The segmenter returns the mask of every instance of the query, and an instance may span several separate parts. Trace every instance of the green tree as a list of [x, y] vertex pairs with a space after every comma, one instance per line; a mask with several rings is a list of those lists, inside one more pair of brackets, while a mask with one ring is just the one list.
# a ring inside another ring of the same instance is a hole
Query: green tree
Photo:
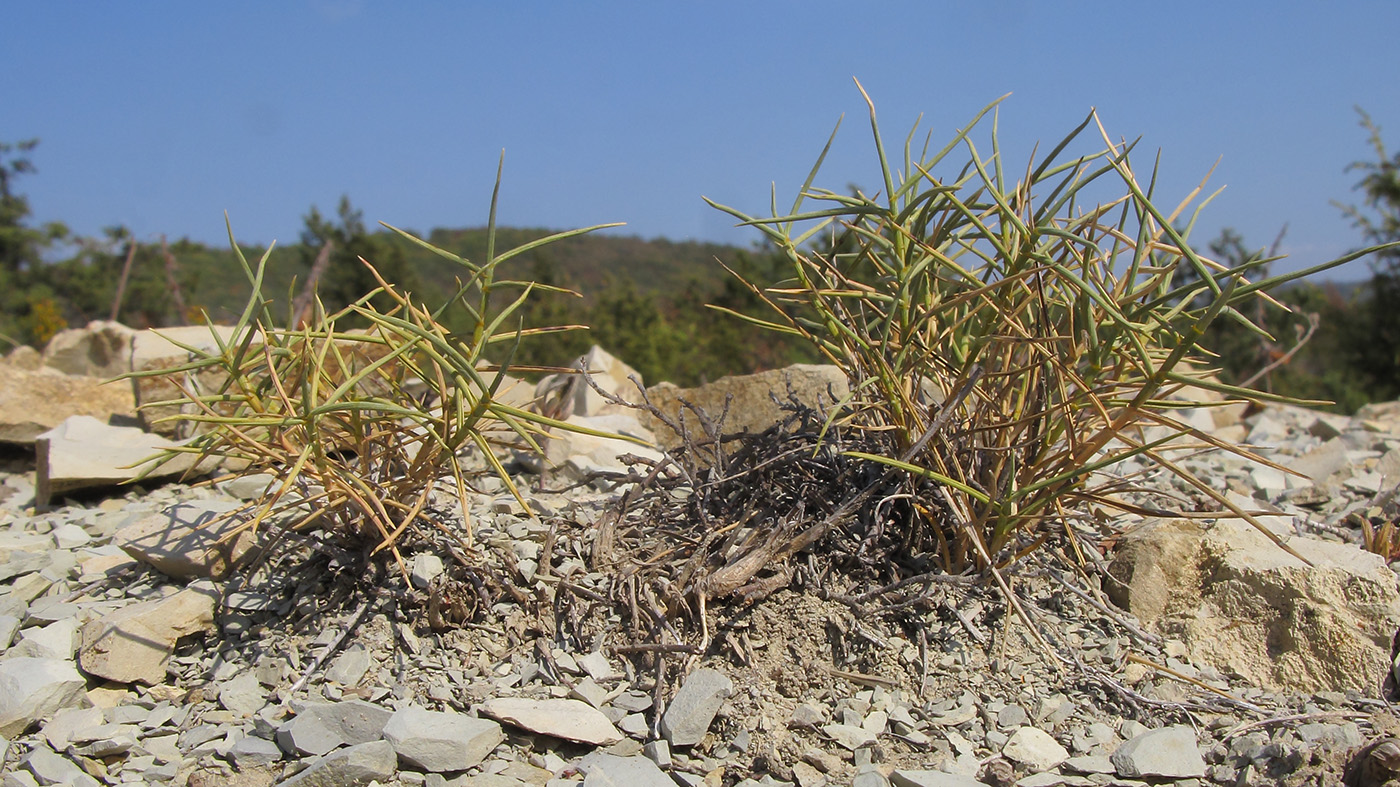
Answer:
[[[1400, 250], [1392, 249], [1375, 254], [1371, 261], [1372, 275], [1367, 293], [1360, 301], [1354, 316], [1347, 324], [1346, 360], [1358, 376], [1365, 380], [1368, 396], [1374, 400], [1394, 399], [1400, 392]], [[1356, 187], [1363, 195], [1363, 206], [1338, 205], [1362, 233], [1367, 244], [1381, 244], [1400, 240], [1400, 153], [1390, 156], [1381, 136], [1381, 130], [1364, 111], [1358, 108], [1362, 127], [1367, 130], [1369, 142], [1376, 156], [1375, 161], [1356, 161], [1347, 168], [1363, 173]]]
[[31, 210], [27, 197], [17, 192], [15, 184], [19, 177], [37, 172], [29, 156], [39, 142], [33, 139], [16, 143], [0, 143], [0, 340], [9, 343], [37, 343], [47, 338], [59, 320], [57, 314], [61, 309], [52, 292], [31, 292], [30, 272], [39, 268], [45, 251], [55, 243], [66, 238], [69, 232], [62, 223], [52, 222], [36, 228], [29, 225]]
[[[384, 232], [370, 233], [365, 225], [362, 211], [353, 207], [347, 195], [341, 197], [336, 214], [337, 222], [324, 217], [314, 204], [303, 218], [300, 252], [303, 274], [309, 272], [320, 249], [328, 241], [333, 243], [328, 270], [317, 284], [317, 290], [327, 309], [337, 309], [357, 300], [379, 286], [360, 258], [372, 263], [386, 280], [409, 292], [415, 292], [419, 282], [406, 262], [402, 245]], [[390, 308], [387, 301], [375, 303], [381, 309]]]

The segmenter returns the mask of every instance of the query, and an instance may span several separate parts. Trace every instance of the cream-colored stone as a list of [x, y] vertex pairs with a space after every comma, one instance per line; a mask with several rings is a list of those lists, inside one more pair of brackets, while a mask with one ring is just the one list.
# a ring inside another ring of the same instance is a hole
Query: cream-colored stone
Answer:
[[11, 366], [0, 371], [0, 442], [32, 446], [39, 435], [56, 427], [71, 416], [89, 416], [103, 423], [116, 422], [135, 423], [136, 415], [135, 401], [129, 385], [123, 382], [104, 382], [102, 378], [65, 375], [51, 369], [30, 370]]
[[[849, 394], [846, 376], [836, 366], [800, 364], [777, 370], [772, 370], [750, 375], [729, 376], [695, 388], [686, 389], [664, 382], [647, 389], [648, 400], [674, 422], [683, 414], [692, 432], [699, 433], [696, 416], [683, 408], [682, 401], [701, 409], [711, 418], [718, 418], [725, 410], [727, 397], [731, 397], [724, 423], [724, 433], [759, 432], [782, 421], [788, 414], [772, 401], [772, 395], [785, 402], [790, 392], [805, 406], [829, 408]], [[644, 414], [643, 425], [655, 433], [660, 446], [669, 449], [680, 444], [680, 435], [650, 414]]]
[[65, 329], [53, 336], [44, 349], [42, 359], [43, 365], [69, 375], [81, 375], [108, 379], [131, 371], [131, 349], [134, 330], [118, 322], [106, 321], [93, 321], [83, 328]]
[[167, 665], [177, 639], [212, 628], [217, 592], [211, 583], [201, 582], [192, 585], [164, 599], [133, 604], [85, 625], [81, 633], [82, 640], [78, 653], [78, 663], [84, 673], [120, 683], [141, 683], [149, 685], [165, 682]]

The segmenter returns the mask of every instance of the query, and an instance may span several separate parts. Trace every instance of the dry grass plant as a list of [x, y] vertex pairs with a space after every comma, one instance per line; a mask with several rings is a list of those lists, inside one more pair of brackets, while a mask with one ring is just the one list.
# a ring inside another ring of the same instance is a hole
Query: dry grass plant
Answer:
[[[916, 126], [903, 145], [902, 161], [893, 162], [881, 137], [874, 106], [866, 94], [883, 190], [875, 195], [835, 193], [812, 185], [831, 146], [830, 139], [789, 212], [760, 217], [711, 203], [762, 232], [789, 260], [792, 279], [768, 289], [750, 285], [774, 310], [769, 318], [735, 315], [759, 327], [807, 338], [848, 375], [853, 393], [831, 422], [880, 436], [884, 450], [849, 454], [937, 484], [937, 494], [907, 494], [890, 526], [901, 529], [902, 555], [936, 555], [945, 571], [1004, 566], [1042, 544], [1052, 523], [1093, 504], [1133, 508], [1114, 498], [1099, 472], [1136, 457], [1169, 471], [1219, 508], [1246, 519], [1286, 550], [1287, 546], [1211, 483], [1176, 462], [1169, 448], [1210, 445], [1269, 464], [1240, 445], [1226, 444], [1175, 416], [1179, 408], [1218, 405], [1219, 399], [1276, 400], [1272, 395], [1221, 384], [1211, 373], [1209, 351], [1198, 343], [1213, 319], [1233, 319], [1258, 332], [1244, 304], [1258, 299], [1284, 309], [1266, 294], [1271, 287], [1360, 257], [1364, 251], [1305, 270], [1264, 279], [1250, 277], [1270, 259], [1229, 268], [1196, 252], [1186, 239], [1200, 209], [1200, 186], [1170, 209], [1155, 196], [1156, 166], [1144, 180], [1129, 161], [1132, 144], [1112, 141], [1093, 112], [1045, 157], [1034, 157], [1020, 174], [1008, 169], [998, 142], [993, 103], [940, 150], [915, 147]], [[972, 132], [990, 112], [993, 119], [988, 153], [974, 143]], [[1102, 139], [1102, 148], [1085, 155], [1065, 155], [1090, 136]], [[1197, 275], [1183, 285], [1176, 272], [1184, 267]]]
[[[214, 332], [215, 351], [183, 346], [191, 360], [176, 367], [138, 374], [180, 379], [182, 399], [149, 406], [183, 405], [186, 413], [172, 417], [195, 423], [198, 434], [178, 451], [226, 461], [243, 477], [268, 472], [276, 478], [229, 539], [250, 532], [263, 543], [285, 532], [323, 531], [343, 550], [369, 557], [387, 551], [407, 578], [400, 545], [426, 537], [446, 538], [456, 556], [470, 553], [473, 535], [468, 502], [471, 479], [462, 456], [473, 452], [525, 509], [531, 510], [497, 455], [502, 446], [540, 449], [539, 438], [556, 428], [613, 437], [538, 414], [502, 399], [512, 356], [522, 338], [581, 326], [520, 326], [518, 311], [543, 284], [498, 278], [498, 266], [532, 248], [611, 225], [558, 233], [500, 253], [494, 248], [499, 169], [491, 207], [486, 258], [478, 263], [459, 257], [388, 225], [389, 229], [462, 267], [458, 291], [434, 309], [377, 275], [379, 287], [339, 311], [328, 313], [317, 299], [306, 322], [286, 328], [263, 291], [263, 276], [271, 249], [252, 267], [241, 254], [230, 229], [230, 241], [252, 284], [252, 295], [227, 344]], [[450, 308], [465, 310], [471, 319], [469, 332], [452, 333], [443, 325], [443, 314]], [[434, 507], [435, 490], [459, 501], [462, 527]], [[348, 330], [347, 322], [369, 326]]]

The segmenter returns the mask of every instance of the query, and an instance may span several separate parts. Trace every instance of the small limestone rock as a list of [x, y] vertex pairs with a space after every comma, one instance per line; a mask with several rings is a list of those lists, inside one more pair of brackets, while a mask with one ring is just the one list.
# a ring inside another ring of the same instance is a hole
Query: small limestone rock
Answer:
[[660, 724], [661, 733], [671, 746], [691, 746], [699, 742], [705, 734], [724, 700], [732, 694], [734, 689], [732, 681], [720, 672], [710, 669], [699, 669], [689, 675], [667, 708]]
[[167, 664], [177, 641], [182, 637], [212, 628], [217, 591], [210, 582], [198, 582], [164, 599], [134, 604], [83, 626], [78, 663], [85, 673], [121, 683], [141, 683], [152, 686], [165, 681]]
[[362, 787], [376, 781], [383, 782], [389, 779], [396, 770], [397, 756], [392, 745], [388, 741], [378, 740], [348, 747], [327, 755], [314, 762], [305, 770], [282, 783], [283, 787]]
[[1154, 730], [1138, 735], [1120, 746], [1110, 757], [1118, 775], [1127, 778], [1151, 777], [1174, 778], [1202, 778], [1206, 772], [1205, 763], [1197, 745], [1195, 735], [1190, 726], [1173, 726]]
[[[75, 491], [112, 487], [136, 479], [144, 469], [149, 469], [148, 460], [161, 451], [177, 446], [173, 442], [134, 427], [109, 425], [91, 416], [77, 415], [66, 419], [57, 426], [41, 434], [35, 439], [36, 503], [47, 504], [53, 497]], [[151, 478], [171, 477], [193, 469], [196, 461], [195, 455], [182, 455], [153, 471]]]
[[506, 737], [498, 723], [453, 712], [437, 712], [410, 706], [395, 712], [383, 729], [383, 738], [392, 744], [400, 759], [414, 768], [433, 773], [464, 770], [478, 765]]
[[427, 589], [434, 578], [441, 574], [444, 570], [443, 560], [435, 554], [427, 553], [420, 553], [414, 556], [411, 568], [410, 579], [413, 585], [421, 589]]
[[368, 670], [371, 662], [371, 655], [368, 649], [362, 645], [357, 643], [347, 648], [331, 662], [330, 666], [326, 673], [326, 679], [348, 687], [356, 686]]
[[71, 760], [40, 745], [31, 751], [22, 762], [23, 767], [31, 773], [40, 784], [48, 785], [61, 784], [77, 787], [100, 787], [101, 783], [88, 774], [79, 766]]
[[255, 672], [249, 669], [228, 681], [219, 689], [218, 699], [221, 706], [227, 710], [241, 717], [248, 717], [253, 715], [267, 703], [268, 694], [259, 681]]
[[0, 737], [11, 739], [19, 735], [36, 722], [52, 715], [63, 708], [80, 707], [87, 704], [86, 682], [70, 661], [59, 659], [19, 657], [0, 661]]
[[1058, 766], [1070, 757], [1069, 752], [1047, 733], [1035, 727], [1021, 726], [1014, 732], [1002, 750], [1003, 757], [1020, 764], [1033, 772], [1047, 771]]
[[623, 740], [623, 736], [600, 711], [579, 700], [567, 699], [534, 700], [523, 698], [497, 698], [486, 701], [481, 707], [482, 712], [509, 724], [534, 732], [593, 745], [609, 745]]

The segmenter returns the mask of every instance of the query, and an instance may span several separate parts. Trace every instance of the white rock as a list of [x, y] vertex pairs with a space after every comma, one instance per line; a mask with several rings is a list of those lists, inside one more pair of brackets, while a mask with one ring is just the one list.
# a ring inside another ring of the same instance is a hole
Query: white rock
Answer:
[[587, 771], [582, 787], [674, 787], [675, 782], [650, 759], [644, 756], [623, 757], [604, 754], [585, 758], [585, 763], [581, 764]]
[[281, 787], [362, 787], [373, 782], [385, 782], [394, 774], [397, 764], [397, 756], [390, 742], [379, 740], [338, 750], [315, 761], [303, 771], [281, 783]]
[[1056, 767], [1069, 758], [1069, 752], [1047, 733], [1035, 727], [1021, 726], [1014, 732], [1002, 750], [1002, 755], [1008, 759], [1024, 766], [1033, 772], [1047, 771]]
[[[88, 415], [74, 415], [35, 438], [36, 488], [36, 503], [43, 506], [56, 496], [75, 491], [105, 488], [119, 485], [137, 478], [143, 470], [154, 466], [148, 461], [165, 449], [176, 447], [176, 443], [134, 427], [112, 426]], [[156, 479], [180, 475], [195, 468], [196, 459], [184, 454], [163, 465], [149, 476]]]
[[621, 741], [624, 737], [600, 711], [579, 700], [567, 699], [534, 700], [523, 698], [494, 698], [481, 704], [481, 711], [494, 718], [529, 731], [593, 745], [609, 745]]
[[672, 747], [692, 746], [700, 742], [725, 699], [733, 694], [734, 688], [732, 681], [722, 673], [711, 669], [697, 669], [687, 676], [682, 686], [665, 709], [660, 725], [660, 732]]
[[414, 556], [411, 568], [410, 578], [413, 585], [421, 589], [426, 589], [434, 578], [443, 573], [444, 567], [442, 559], [435, 554], [423, 552]]

